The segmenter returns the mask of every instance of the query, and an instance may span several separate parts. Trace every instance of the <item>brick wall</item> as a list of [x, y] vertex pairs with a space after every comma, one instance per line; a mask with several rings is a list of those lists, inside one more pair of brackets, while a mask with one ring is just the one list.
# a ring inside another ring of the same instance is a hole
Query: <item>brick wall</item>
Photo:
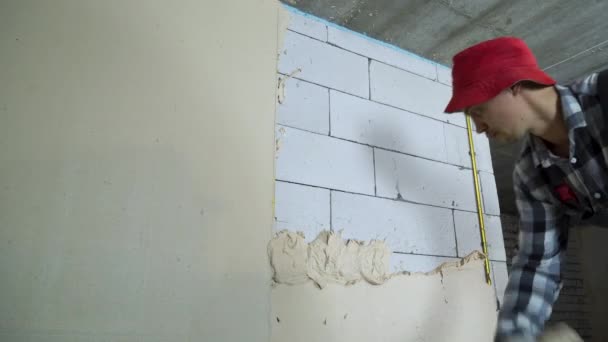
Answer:
[[[585, 340], [590, 341], [592, 337], [591, 324], [591, 316], [588, 297], [585, 290], [585, 285], [580, 255], [581, 247], [580, 235], [574, 227], [569, 235], [568, 249], [566, 255], [566, 262], [562, 268], [563, 286], [559, 298], [554, 307], [550, 322], [565, 322], [577, 330]], [[512, 257], [517, 253], [518, 235], [518, 217], [510, 215], [502, 215], [502, 219], [504, 242], [507, 259], [507, 264], [510, 270]]]
[[[451, 95], [450, 70], [414, 55], [320, 20], [293, 12], [280, 57], [278, 75], [280, 83], [276, 131], [276, 229], [301, 230], [310, 241], [322, 229], [343, 230], [344, 238], [385, 240], [394, 252], [391, 262], [393, 270], [428, 271], [445, 261], [453, 261], [481, 248], [467, 135], [463, 115], [444, 115], [443, 110]], [[475, 135], [485, 209], [489, 249], [495, 283], [499, 290], [504, 288], [507, 272], [499, 209], [488, 142], [485, 136]]]

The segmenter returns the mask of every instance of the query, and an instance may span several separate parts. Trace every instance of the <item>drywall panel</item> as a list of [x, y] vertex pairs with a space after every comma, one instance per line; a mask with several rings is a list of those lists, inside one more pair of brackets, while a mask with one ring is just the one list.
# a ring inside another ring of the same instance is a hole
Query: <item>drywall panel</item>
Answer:
[[269, 341], [270, 286], [266, 247], [272, 228], [272, 217], [278, 2], [267, 0], [251, 2], [193, 1], [40, 1], [17, 0], [0, 2], [0, 242], [0, 339], [15, 341]]

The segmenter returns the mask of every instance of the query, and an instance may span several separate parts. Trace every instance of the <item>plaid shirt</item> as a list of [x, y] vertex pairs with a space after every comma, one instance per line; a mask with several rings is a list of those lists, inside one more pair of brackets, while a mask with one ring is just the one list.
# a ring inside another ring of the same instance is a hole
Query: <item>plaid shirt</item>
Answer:
[[543, 329], [552, 312], [552, 308], [561, 288], [560, 268], [564, 260], [568, 237], [568, 229], [582, 218], [606, 208], [608, 204], [608, 118], [603, 115], [597, 95], [597, 74], [593, 74], [568, 86], [555, 85], [561, 99], [563, 114], [568, 129], [569, 145], [569, 158], [560, 158], [551, 153], [540, 138], [529, 135], [513, 173], [513, 179], [517, 206], [520, 216], [519, 250], [513, 261], [503, 305], [498, 318], [497, 341], [532, 341]]

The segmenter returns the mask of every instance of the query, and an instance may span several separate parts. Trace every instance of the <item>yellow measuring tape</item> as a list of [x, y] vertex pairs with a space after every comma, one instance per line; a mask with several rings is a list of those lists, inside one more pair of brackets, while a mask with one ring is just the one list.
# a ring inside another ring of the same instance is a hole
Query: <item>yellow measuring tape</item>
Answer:
[[477, 169], [476, 156], [473, 139], [473, 134], [470, 116], [466, 115], [466, 121], [468, 137], [469, 140], [470, 154], [472, 165], [477, 208], [478, 218], [483, 252], [485, 256], [485, 268], [486, 280], [489, 285], [492, 285], [489, 257], [487, 249], [487, 244], [485, 231], [483, 210], [482, 197], [481, 195], [479, 178]]

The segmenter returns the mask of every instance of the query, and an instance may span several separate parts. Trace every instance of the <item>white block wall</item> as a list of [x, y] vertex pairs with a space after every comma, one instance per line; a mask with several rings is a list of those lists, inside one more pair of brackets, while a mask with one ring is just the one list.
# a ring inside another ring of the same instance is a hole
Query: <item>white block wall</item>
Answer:
[[[414, 55], [309, 16], [293, 13], [280, 58], [278, 71], [285, 84], [277, 111], [276, 196], [276, 229], [302, 230], [310, 241], [322, 229], [343, 230], [343, 237], [363, 240], [384, 239], [394, 252], [391, 264], [392, 270], [429, 271], [444, 262], [457, 260], [482, 247], [480, 236], [465, 120], [462, 114], [447, 115], [442, 112], [451, 95], [451, 77], [449, 69]], [[506, 275], [506, 260], [488, 140], [485, 136], [475, 134], [474, 139], [486, 213], [484, 217], [493, 276], [499, 289], [504, 290]]]

